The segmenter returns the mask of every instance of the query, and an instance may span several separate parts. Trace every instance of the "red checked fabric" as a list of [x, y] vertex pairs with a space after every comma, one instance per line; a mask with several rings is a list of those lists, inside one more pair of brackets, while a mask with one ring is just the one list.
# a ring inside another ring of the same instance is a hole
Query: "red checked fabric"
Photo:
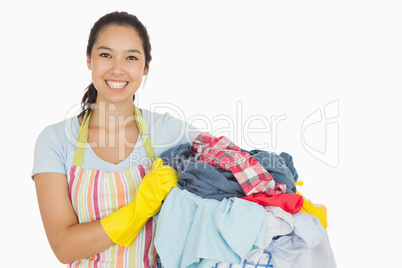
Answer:
[[281, 193], [286, 193], [286, 184], [276, 184], [271, 174], [252, 157], [247, 152], [241, 152], [240, 148], [234, 144], [224, 136], [217, 138], [207, 132], [203, 132], [191, 143], [191, 152], [197, 157], [199, 161], [205, 162], [210, 165], [231, 171], [246, 195], [258, 193], [266, 193], [271, 196]]

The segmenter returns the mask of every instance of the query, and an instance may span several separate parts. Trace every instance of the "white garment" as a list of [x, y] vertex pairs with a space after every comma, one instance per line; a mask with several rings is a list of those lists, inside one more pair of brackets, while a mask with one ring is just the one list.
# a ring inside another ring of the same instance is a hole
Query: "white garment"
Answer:
[[307, 268], [336, 268], [336, 262], [331, 248], [326, 230], [322, 226], [320, 220], [316, 217], [303, 212], [299, 212], [293, 215], [294, 225], [294, 232], [286, 236], [282, 236], [273, 240], [271, 244], [267, 247], [267, 251], [272, 254], [272, 261], [273, 267], [288, 268], [300, 267]]
[[336, 264], [327, 233], [320, 223], [319, 219], [312, 215], [307, 214], [303, 212], [299, 212], [293, 215], [294, 231], [287, 235], [280, 236], [272, 240], [268, 247], [264, 251], [257, 260], [253, 258], [253, 260], [247, 258], [240, 264], [219, 263], [212, 267], [217, 268], [278, 268], [336, 268]]
[[292, 232], [294, 224], [292, 214], [285, 212], [282, 208], [273, 206], [269, 206], [265, 208], [267, 215], [267, 221], [265, 229], [264, 244], [264, 249], [251, 251], [245, 258], [248, 262], [257, 263], [263, 257], [265, 248], [268, 247], [274, 237], [286, 235]]

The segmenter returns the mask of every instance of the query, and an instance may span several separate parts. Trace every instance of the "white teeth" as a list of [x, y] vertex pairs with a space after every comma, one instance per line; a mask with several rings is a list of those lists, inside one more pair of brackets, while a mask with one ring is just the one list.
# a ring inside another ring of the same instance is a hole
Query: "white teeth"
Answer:
[[106, 83], [112, 88], [116, 89], [120, 89], [127, 85], [128, 82], [114, 82], [106, 80]]

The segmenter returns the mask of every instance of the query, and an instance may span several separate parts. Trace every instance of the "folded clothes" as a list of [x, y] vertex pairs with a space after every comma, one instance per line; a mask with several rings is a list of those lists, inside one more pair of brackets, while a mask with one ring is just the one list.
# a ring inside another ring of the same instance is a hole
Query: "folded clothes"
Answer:
[[300, 211], [303, 206], [303, 197], [297, 194], [283, 194], [272, 196], [268, 196], [267, 194], [263, 193], [257, 193], [259, 194], [255, 194], [242, 197], [242, 199], [244, 199], [250, 201], [255, 202], [265, 207], [268, 206], [273, 206], [282, 208], [283, 210], [292, 214], [296, 213], [296, 212]]

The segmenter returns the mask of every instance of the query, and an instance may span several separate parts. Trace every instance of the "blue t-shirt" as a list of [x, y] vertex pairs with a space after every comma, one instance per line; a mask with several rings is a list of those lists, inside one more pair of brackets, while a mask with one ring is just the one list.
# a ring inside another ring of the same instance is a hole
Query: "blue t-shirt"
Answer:
[[[71, 117], [67, 119], [47, 127], [41, 132], [36, 141], [34, 155], [34, 163], [32, 173], [32, 179], [35, 174], [50, 172], [66, 174], [69, 167], [72, 166], [76, 147], [76, 140], [80, 126], [78, 117]], [[147, 125], [156, 158], [166, 150], [174, 146], [179, 144], [192, 142], [198, 135], [201, 132], [191, 125], [170, 115], [167, 113], [161, 114], [142, 109], [142, 115]], [[117, 164], [114, 164], [103, 160], [96, 155], [88, 143], [82, 165], [83, 168], [95, 170], [101, 170], [105, 172], [118, 172], [123, 171], [133, 166], [149, 163], [148, 158], [142, 140], [139, 134], [135, 147], [129, 157]]]

